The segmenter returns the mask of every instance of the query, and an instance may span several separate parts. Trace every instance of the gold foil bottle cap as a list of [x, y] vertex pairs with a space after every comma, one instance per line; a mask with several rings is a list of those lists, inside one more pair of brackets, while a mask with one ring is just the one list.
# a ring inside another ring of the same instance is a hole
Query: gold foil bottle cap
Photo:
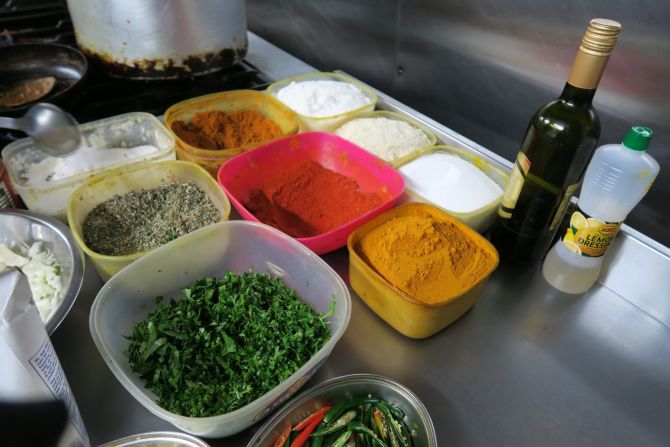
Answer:
[[597, 56], [609, 56], [615, 45], [622, 28], [621, 23], [608, 19], [597, 18], [591, 20], [582, 40], [580, 51]]

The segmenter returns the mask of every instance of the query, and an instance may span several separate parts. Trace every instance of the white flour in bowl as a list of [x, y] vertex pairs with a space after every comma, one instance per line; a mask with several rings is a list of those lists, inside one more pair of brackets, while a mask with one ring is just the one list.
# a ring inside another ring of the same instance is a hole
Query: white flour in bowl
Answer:
[[276, 97], [294, 111], [305, 116], [319, 118], [337, 115], [358, 109], [370, 103], [371, 99], [355, 86], [346, 82], [326, 80], [316, 80], [312, 81], [292, 82], [277, 92]]

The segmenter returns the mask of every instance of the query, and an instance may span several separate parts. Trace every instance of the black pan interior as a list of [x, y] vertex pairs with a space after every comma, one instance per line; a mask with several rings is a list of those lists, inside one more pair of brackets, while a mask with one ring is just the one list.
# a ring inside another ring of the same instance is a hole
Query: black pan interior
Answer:
[[[47, 76], [53, 76], [57, 81], [49, 94], [39, 100], [46, 102], [56, 102], [84, 77], [87, 69], [87, 62], [85, 56], [78, 50], [64, 45], [40, 43], [27, 43], [0, 47], [0, 85], [10, 85], [14, 83]], [[10, 111], [14, 112], [26, 109], [33, 104], [25, 104], [20, 106], [12, 107], [0, 106], [0, 112]]]

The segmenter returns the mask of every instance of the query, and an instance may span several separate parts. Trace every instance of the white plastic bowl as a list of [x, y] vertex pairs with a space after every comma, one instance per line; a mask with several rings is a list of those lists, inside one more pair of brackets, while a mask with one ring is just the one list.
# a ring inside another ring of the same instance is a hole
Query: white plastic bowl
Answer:
[[[351, 315], [351, 300], [348, 289], [341, 278], [319, 257], [300, 243], [277, 230], [264, 224], [245, 221], [230, 221], [207, 226], [158, 248], [121, 270], [101, 289], [92, 306], [89, 321], [92, 337], [105, 362], [122, 385], [143, 405], [154, 414], [188, 433], [206, 437], [224, 437], [240, 432], [264, 417], [298, 390], [321, 366], [345, 331]], [[330, 319], [331, 338], [311, 359], [290, 377], [270, 391], [242, 408], [226, 414], [199, 418], [182, 416], [163, 409], [156, 402], [156, 396], [144, 387], [143, 381], [131, 369], [124, 351], [129, 343], [123, 336], [129, 335], [133, 324], [142, 321], [155, 307], [155, 296], [179, 299], [184, 298], [179, 290], [202, 276], [222, 277], [228, 271], [239, 273], [247, 271], [250, 267], [259, 272], [267, 272], [282, 278], [289, 287], [296, 289], [298, 296], [320, 313], [326, 312], [332, 299], [336, 300], [335, 313]]]

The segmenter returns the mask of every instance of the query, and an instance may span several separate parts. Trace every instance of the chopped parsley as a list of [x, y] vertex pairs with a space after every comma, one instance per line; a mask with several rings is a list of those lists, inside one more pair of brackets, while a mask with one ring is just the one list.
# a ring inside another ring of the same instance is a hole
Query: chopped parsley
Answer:
[[224, 414], [236, 410], [261, 396], [282, 382], [308, 361], [331, 338], [326, 318], [332, 315], [334, 301], [326, 314], [319, 315], [307, 304], [301, 301], [294, 290], [287, 287], [281, 279], [249, 270], [241, 275], [229, 272], [221, 279], [206, 277], [198, 280], [182, 291], [187, 298], [165, 302], [162, 297], [156, 298], [156, 307], [145, 320], [134, 325], [127, 350], [131, 368], [145, 381], [145, 386], [158, 396], [158, 404], [169, 411], [185, 416], [202, 417]]

